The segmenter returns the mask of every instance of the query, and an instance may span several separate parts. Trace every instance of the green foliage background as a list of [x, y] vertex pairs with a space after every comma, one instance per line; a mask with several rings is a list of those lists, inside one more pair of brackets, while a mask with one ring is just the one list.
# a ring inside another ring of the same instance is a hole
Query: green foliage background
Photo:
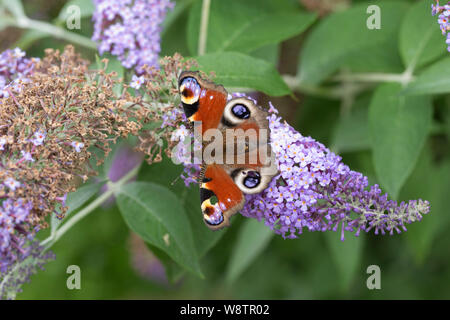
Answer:
[[[323, 18], [309, 12], [297, 0], [211, 0], [206, 53], [197, 59], [203, 71], [215, 71], [218, 81], [228, 88], [264, 92], [259, 98], [261, 102], [271, 100], [289, 122], [304, 135], [310, 135], [341, 155], [351, 168], [368, 176], [371, 184], [378, 183], [396, 200], [427, 199], [431, 204], [431, 213], [408, 227], [408, 232], [392, 236], [377, 236], [371, 233], [356, 238], [349, 233], [343, 243], [337, 233], [305, 233], [295, 240], [284, 240], [259, 223], [238, 216], [227, 230], [212, 233], [201, 222], [197, 187], [185, 188], [181, 180], [171, 184], [183, 169], [166, 159], [162, 163], [142, 166], [136, 182], [126, 185], [116, 194], [117, 203], [107, 208], [99, 208], [69, 231], [52, 249], [58, 257], [24, 287], [18, 299], [142, 299], [171, 298], [206, 299], [225, 298], [242, 299], [450, 299], [450, 213], [447, 207], [450, 185], [449, 139], [450, 135], [450, 59], [435, 17], [431, 16], [430, 1], [352, 1], [351, 5]], [[179, 52], [185, 56], [197, 57], [202, 0], [177, 0], [175, 9], [167, 16], [162, 35], [162, 56]], [[71, 4], [81, 5], [83, 18], [79, 34], [89, 38], [92, 33], [91, 15], [93, 7], [89, 0], [43, 1], [23, 1], [26, 16], [64, 28], [65, 10]], [[45, 48], [63, 48], [66, 43], [38, 30], [27, 30], [0, 24], [1, 49], [18, 46], [27, 51], [27, 56], [42, 56]], [[130, 228], [148, 242], [148, 247], [164, 264], [171, 285], [140, 277], [131, 266], [130, 249]], [[70, 265], [79, 265], [82, 272], [82, 290], [68, 290], [66, 268]], [[370, 30], [366, 27], [367, 7], [373, 3], [381, 8], [381, 30]], [[381, 267], [381, 290], [367, 290], [367, 267], [374, 264]], [[94, 62], [96, 50], [76, 43], [77, 50]], [[98, 187], [90, 187], [81, 197], [94, 199]], [[123, 68], [112, 58], [111, 67], [123, 75]], [[173, 244], [168, 249], [162, 239], [167, 232]]]

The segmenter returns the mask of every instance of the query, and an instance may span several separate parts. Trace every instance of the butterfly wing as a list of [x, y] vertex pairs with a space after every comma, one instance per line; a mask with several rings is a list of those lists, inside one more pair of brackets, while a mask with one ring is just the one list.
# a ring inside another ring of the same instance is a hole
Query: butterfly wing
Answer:
[[221, 120], [224, 109], [227, 103], [227, 98], [228, 94], [224, 87], [205, 80], [200, 77], [198, 72], [188, 71], [181, 72], [179, 79], [179, 90], [184, 111], [187, 117], [190, 122], [202, 122], [202, 134], [207, 130], [213, 128], [218, 128]]
[[[229, 225], [230, 217], [242, 209], [245, 203], [244, 193], [251, 194], [260, 192], [266, 188], [277, 171], [274, 165], [269, 142], [268, 114], [255, 105], [252, 101], [246, 98], [235, 98], [227, 102], [228, 94], [224, 87], [207, 81], [201, 78], [198, 72], [188, 72], [181, 73], [179, 80], [179, 89], [184, 110], [189, 122], [202, 122], [202, 135], [209, 129], [218, 129], [222, 132], [224, 153], [228, 151], [226, 146], [230, 146], [233, 153], [231, 163], [215, 162], [204, 163], [201, 178], [200, 190], [201, 206], [204, 220], [208, 227], [214, 230], [220, 229]], [[244, 136], [249, 133], [255, 134], [256, 139], [234, 139]], [[227, 134], [231, 134], [231, 139]]]
[[235, 183], [223, 166], [216, 164], [206, 165], [200, 188], [201, 207], [204, 220], [208, 227], [212, 229], [219, 229], [229, 225], [229, 218], [240, 210], [241, 210], [245, 202], [243, 194], [239, 187]]

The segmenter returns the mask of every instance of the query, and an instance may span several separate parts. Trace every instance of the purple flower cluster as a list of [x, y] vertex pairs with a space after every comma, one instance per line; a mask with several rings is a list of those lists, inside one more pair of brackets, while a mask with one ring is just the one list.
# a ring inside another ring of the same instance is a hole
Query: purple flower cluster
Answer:
[[[9, 176], [0, 182], [0, 193], [3, 193], [3, 199], [0, 199], [0, 273], [2, 280], [13, 266], [33, 255], [36, 248], [36, 244], [34, 244], [34, 236], [37, 230], [31, 226], [34, 224], [30, 213], [32, 209], [32, 203], [22, 198], [11, 198], [6, 195], [7, 190], [13, 192], [22, 186], [21, 182], [17, 181], [13, 176]], [[25, 57], [25, 53], [18, 48], [12, 49], [8, 49], [0, 54], [0, 99], [9, 97], [11, 92], [20, 92], [22, 83], [29, 81], [29, 77], [33, 71], [38, 59], [29, 59]], [[30, 141], [35, 146], [42, 144], [45, 138], [45, 133], [41, 132], [36, 132], [32, 137]], [[34, 151], [34, 146], [31, 151], [21, 150], [22, 157], [18, 160], [18, 163], [26, 161], [34, 162], [32, 155]], [[0, 139], [0, 154], [4, 152], [9, 143], [11, 143], [10, 138], [3, 135]], [[4, 286], [2, 281], [0, 294], [0, 298], [4, 297]]]
[[341, 230], [341, 239], [344, 240], [344, 230], [354, 232], [357, 237], [362, 230], [367, 232], [373, 230], [378, 234], [406, 231], [405, 224], [421, 220], [423, 214], [429, 213], [429, 202], [421, 200], [398, 204], [395, 200], [388, 200], [388, 194], [383, 194], [378, 185], [369, 187], [368, 179], [360, 173], [350, 170], [348, 166], [341, 162], [341, 158], [330, 151], [322, 144], [309, 137], [304, 137], [285, 122], [281, 122], [281, 118], [272, 113], [269, 118], [269, 124], [271, 131], [271, 144], [277, 158], [280, 175], [274, 178], [268, 188], [259, 194], [246, 196], [246, 204], [241, 213], [245, 216], [261, 219], [277, 233], [289, 238], [295, 238], [302, 233], [303, 228], [313, 231]]
[[450, 2], [442, 6], [439, 5], [439, 0], [438, 2], [437, 0], [435, 5], [431, 5], [432, 10], [432, 14], [433, 16], [438, 15], [438, 22], [443, 35], [446, 36], [446, 42], [448, 46], [448, 51], [450, 52], [450, 20]]
[[25, 53], [18, 48], [16, 48], [12, 50], [10, 49], [6, 50], [0, 54], [0, 99], [9, 96], [8, 90], [16, 91], [20, 91], [20, 81], [24, 82], [28, 81], [27, 76], [33, 72], [34, 67], [37, 60], [36, 58], [32, 59], [25, 58]]
[[[348, 166], [341, 162], [341, 157], [333, 153], [322, 144], [309, 137], [305, 137], [277, 116], [278, 111], [270, 104], [269, 126], [271, 131], [270, 136], [272, 149], [276, 156], [277, 164], [280, 174], [273, 178], [268, 188], [259, 194], [246, 196], [246, 203], [240, 214], [263, 221], [276, 233], [286, 238], [296, 238], [306, 228], [310, 231], [336, 231], [340, 228], [342, 241], [344, 238], [344, 231], [356, 232], [357, 237], [361, 231], [368, 232], [372, 230], [377, 234], [400, 232], [406, 229], [405, 225], [421, 219], [423, 214], [429, 213], [429, 202], [420, 200], [399, 203], [388, 199], [388, 194], [383, 194], [378, 185], [369, 186], [368, 179], [363, 174], [350, 170]], [[186, 184], [193, 182], [200, 169], [186, 161], [185, 154], [176, 159], [185, 164]], [[181, 128], [176, 133], [174, 139], [179, 138], [182, 142], [185, 129]]]
[[54, 253], [50, 251], [45, 251], [43, 247], [39, 245], [38, 241], [30, 239], [25, 251], [18, 257], [19, 259], [13, 267], [8, 268], [8, 272], [3, 274], [0, 278], [0, 300], [5, 299], [14, 299], [18, 293], [22, 291], [21, 287], [25, 283], [30, 281], [30, 277], [37, 272], [38, 269], [43, 270], [46, 263], [50, 260], [56, 259]]
[[93, 40], [99, 42], [99, 50], [100, 54], [108, 52], [118, 57], [124, 67], [129, 68], [135, 68], [138, 74], [143, 74], [143, 65], [152, 66], [158, 65], [158, 55], [160, 51], [160, 37], [161, 25], [166, 15], [167, 9], [173, 8], [174, 4], [168, 0], [94, 0], [96, 8], [93, 16], [94, 26]]
[[54, 259], [54, 255], [51, 251], [45, 252], [44, 249], [34, 237], [35, 233], [39, 230], [37, 227], [31, 227], [32, 222], [30, 212], [32, 209], [32, 204], [21, 199], [16, 200], [10, 199], [4, 199], [0, 206], [0, 299], [13, 299], [17, 293], [21, 291], [21, 287], [23, 283], [28, 282], [31, 275], [35, 273], [38, 268], [43, 269], [43, 265], [50, 259]]
[[32, 239], [32, 233], [29, 232], [27, 224], [32, 204], [30, 203], [26, 203], [21, 199], [15, 201], [11, 199], [5, 199], [0, 207], [0, 273], [4, 273], [8, 270], [9, 266], [17, 262], [26, 251], [25, 247], [28, 241]]
[[201, 148], [201, 144], [196, 142], [190, 130], [183, 125], [182, 125], [177, 129], [172, 134], [171, 140], [179, 142], [173, 151], [172, 155], [172, 159], [174, 163], [179, 164], [183, 164], [184, 170], [181, 176], [186, 186], [188, 186], [192, 183], [196, 183], [198, 175], [201, 169], [200, 162], [201, 164], [201, 160], [192, 157], [192, 152]]

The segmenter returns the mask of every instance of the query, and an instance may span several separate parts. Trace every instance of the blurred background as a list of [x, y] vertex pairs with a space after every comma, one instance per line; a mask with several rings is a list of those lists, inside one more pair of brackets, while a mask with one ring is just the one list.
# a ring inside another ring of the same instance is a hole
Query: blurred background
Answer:
[[[65, 235], [53, 248], [57, 258], [46, 265], [45, 269], [32, 277], [31, 283], [25, 284], [17, 299], [450, 299], [450, 213], [447, 206], [450, 184], [449, 138], [450, 134], [450, 96], [441, 94], [433, 96], [433, 128], [411, 173], [399, 192], [398, 200], [427, 199], [431, 204], [431, 213], [421, 221], [408, 226], [408, 231], [398, 235], [375, 236], [372, 232], [356, 238], [349, 233], [342, 243], [337, 232], [311, 233], [305, 231], [297, 240], [288, 240], [269, 234], [254, 238], [246, 239], [246, 219], [240, 216], [233, 219], [233, 223], [201, 261], [205, 278], [180, 272], [169, 281], [162, 264], [139, 238], [129, 230], [115, 204], [97, 209]], [[263, 104], [272, 101], [286, 120], [305, 136], [311, 136], [341, 155], [350, 168], [368, 176], [371, 184], [378, 183], [368, 136], [367, 114], [373, 91], [369, 89], [351, 96], [351, 101], [321, 96], [298, 87], [294, 96], [270, 97], [259, 93], [258, 100]], [[286, 2], [304, 12], [316, 13], [318, 18], [305, 32], [275, 44], [270, 44], [249, 53], [274, 65], [280, 74], [296, 76], [301, 60], [301, 53], [313, 30], [333, 13], [348, 11], [364, 1], [287, 0], [280, 3]], [[187, 57], [192, 55], [189, 49], [188, 23], [199, 7], [201, 0], [179, 0], [167, 20], [174, 19], [162, 34], [162, 56], [179, 52]], [[46, 48], [63, 48], [67, 42], [16, 27], [7, 27], [0, 30], [0, 51], [18, 46], [30, 57], [42, 57]], [[69, 3], [62, 0], [24, 0], [23, 5], [28, 17], [64, 27], [65, 23], [60, 14]], [[171, 177], [162, 176], [167, 162], [151, 166], [144, 164], [138, 178], [170, 185], [182, 168], [170, 167]], [[88, 1], [74, 1], [83, 5], [81, 29], [72, 31], [90, 38], [93, 30], [90, 13], [94, 6]], [[69, 290], [66, 286], [67, 275], [66, 270], [69, 265], [78, 265], [81, 269], [81, 290]], [[381, 290], [369, 290], [365, 284], [369, 276], [366, 269], [371, 265], [379, 265], [381, 272]], [[348, 65], [351, 70], [386, 72], [386, 68], [362, 57], [357, 66]], [[95, 61], [96, 51], [76, 44], [77, 51], [91, 61]], [[430, 1], [424, 1], [424, 17], [431, 19]], [[417, 5], [418, 1], [403, 1], [406, 15], [410, 8]], [[382, 49], [390, 51], [398, 40], [394, 39]], [[403, 67], [394, 65], [389, 72], [401, 72]], [[350, 116], [344, 116], [347, 107], [351, 107]], [[252, 252], [251, 257], [241, 256], [243, 252]], [[192, 194], [196, 196], [196, 186], [192, 186]], [[435, 33], [440, 34], [437, 22]], [[364, 70], [363, 65], [372, 70]], [[47, 235], [41, 232], [42, 239]]]

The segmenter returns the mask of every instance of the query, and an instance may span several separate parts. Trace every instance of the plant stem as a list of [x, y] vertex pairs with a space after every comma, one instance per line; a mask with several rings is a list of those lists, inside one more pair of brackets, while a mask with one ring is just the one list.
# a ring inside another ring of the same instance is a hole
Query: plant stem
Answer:
[[96, 44], [90, 39], [84, 36], [68, 31], [61, 27], [56, 26], [46, 22], [35, 20], [30, 19], [26, 17], [21, 17], [16, 19], [7, 21], [8, 24], [12, 26], [24, 29], [30, 29], [45, 33], [52, 36], [56, 38], [65, 40], [68, 42], [80, 45], [88, 48], [95, 49], [97, 48]]
[[[343, 91], [345, 84], [335, 86], [325, 87], [316, 86], [303, 84], [300, 83], [298, 77], [289, 75], [283, 75], [283, 79], [291, 90], [297, 90], [303, 93], [315, 96], [338, 100], [343, 98], [343, 95], [347, 94], [349, 89], [348, 85]], [[356, 83], [351, 87], [352, 93], [356, 94], [363, 91], [373, 87], [371, 83]]]
[[202, 6], [201, 17], [201, 22], [199, 34], [198, 47], [198, 55], [200, 56], [205, 54], [208, 30], [209, 13], [210, 9], [210, 4], [211, 0], [203, 0]]
[[332, 78], [332, 80], [350, 82], [348, 81], [357, 82], [392, 82], [407, 83], [413, 80], [413, 76], [409, 72], [405, 72], [401, 74], [379, 73], [350, 73], [340, 74]]
[[41, 246], [45, 246], [44, 252], [47, 250], [56, 242], [70, 229], [83, 218], [102, 204], [110, 198], [121, 186], [127, 182], [136, 175], [140, 167], [140, 164], [133, 169], [126, 174], [126, 175], [116, 182], [108, 182], [108, 190], [106, 191], [95, 200], [91, 202], [88, 206], [81, 210], [66, 222], [49, 237], [41, 242]]

